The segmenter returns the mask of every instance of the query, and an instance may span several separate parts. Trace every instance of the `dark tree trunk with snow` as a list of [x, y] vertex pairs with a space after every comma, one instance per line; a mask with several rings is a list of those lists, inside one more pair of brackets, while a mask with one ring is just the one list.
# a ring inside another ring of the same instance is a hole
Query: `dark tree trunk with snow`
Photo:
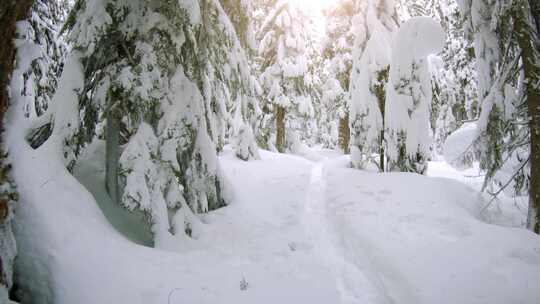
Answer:
[[[13, 42], [16, 32], [16, 22], [25, 18], [28, 14], [33, 3], [31, 0], [2, 0], [0, 7], [0, 39], [2, 42], [0, 49], [0, 121], [3, 123], [5, 114], [9, 105], [9, 101], [8, 86], [14, 66], [14, 58], [16, 49]], [[2, 136], [0, 156], [0, 183], [3, 190], [0, 194], [0, 237], [5, 238], [12, 238], [9, 219], [10, 209], [10, 201], [16, 199], [16, 196], [12, 190], [12, 183], [9, 177], [9, 165], [6, 160], [5, 149]], [[11, 279], [7, 271], [9, 263], [13, 263], [4, 255], [4, 251], [0, 251], [0, 289], [10, 287]], [[0, 126], [0, 134], [4, 132], [5, 126]], [[7, 243], [8, 240], [1, 239], [0, 243]], [[0, 290], [0, 301], [4, 300]]]
[[350, 135], [349, 118], [349, 114], [347, 113], [345, 117], [341, 118], [339, 122], [339, 145], [341, 149], [345, 154], [349, 154], [350, 152]]
[[113, 202], [119, 204], [120, 200], [118, 179], [119, 173], [119, 163], [120, 153], [119, 149], [120, 139], [120, 122], [118, 116], [113, 109], [108, 115], [106, 125], [106, 189]]
[[380, 172], [385, 172], [385, 149], [384, 145], [385, 129], [385, 110], [386, 90], [386, 86], [388, 82], [389, 76], [389, 72], [390, 66], [378, 72], [377, 73], [377, 79], [378, 83], [374, 87], [376, 97], [377, 97], [379, 109], [380, 109], [382, 118], [382, 127], [380, 132], [379, 145], [379, 168]]
[[2, 42], [2, 46], [0, 49], [0, 118], [3, 120], [4, 115], [9, 104], [8, 99], [9, 98], [7, 89], [13, 68], [15, 52], [15, 47], [12, 40], [15, 38], [16, 26], [16, 22], [25, 18], [26, 17], [33, 2], [32, 0], [3, 0], [0, 6], [0, 38]]
[[285, 151], [285, 108], [281, 106], [276, 106], [276, 130], [277, 128], [276, 137], [276, 147], [279, 152], [284, 153]]
[[540, 1], [534, 0], [530, 0], [528, 1], [531, 8], [531, 10], [532, 18], [533, 18], [536, 25], [537, 36], [538, 35], [540, 35]]
[[522, 59], [525, 77], [524, 82], [526, 88], [525, 92], [526, 103], [528, 108], [530, 133], [530, 175], [529, 198], [529, 213], [527, 227], [540, 235], [540, 90], [539, 86], [540, 80], [540, 75], [538, 72], [540, 68], [540, 39], [538, 31], [539, 6], [538, 1], [534, 0], [529, 2], [532, 7], [528, 5], [527, 1], [523, 1], [520, 6], [522, 14], [515, 19], [516, 32], [518, 33], [518, 42], [522, 52]]

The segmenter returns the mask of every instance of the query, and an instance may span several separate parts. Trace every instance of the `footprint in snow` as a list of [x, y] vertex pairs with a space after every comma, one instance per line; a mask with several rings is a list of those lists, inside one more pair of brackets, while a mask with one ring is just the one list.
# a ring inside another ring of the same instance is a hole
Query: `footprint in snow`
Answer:
[[370, 196], [375, 196], [375, 193], [371, 191], [363, 191], [361, 192], [363, 195]]
[[523, 249], [517, 249], [511, 252], [508, 256], [511, 258], [516, 259], [526, 264], [528, 264], [534, 266], [540, 266], [540, 248], [535, 248], [531, 250]]
[[382, 190], [377, 193], [380, 195], [385, 195], [387, 196], [392, 194], [392, 191], [385, 189], [386, 190]]

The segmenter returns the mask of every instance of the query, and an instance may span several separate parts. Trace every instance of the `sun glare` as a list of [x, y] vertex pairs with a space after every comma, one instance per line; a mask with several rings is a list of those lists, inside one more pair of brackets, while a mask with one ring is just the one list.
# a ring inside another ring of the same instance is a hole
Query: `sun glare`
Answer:
[[315, 12], [319, 13], [327, 6], [334, 1], [332, 0], [291, 0], [291, 2], [293, 2], [299, 6], [301, 8], [309, 10]]
[[330, 5], [331, 3], [337, 0], [288, 0], [290, 1], [302, 10], [312, 16], [315, 24], [315, 31], [323, 34], [324, 32], [325, 20], [323, 14], [323, 9]]

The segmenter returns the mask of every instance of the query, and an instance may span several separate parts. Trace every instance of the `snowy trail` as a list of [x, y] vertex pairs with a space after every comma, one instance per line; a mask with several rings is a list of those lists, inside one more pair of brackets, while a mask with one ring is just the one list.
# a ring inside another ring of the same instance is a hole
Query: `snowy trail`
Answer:
[[304, 214], [303, 213], [302, 223], [307, 234], [322, 262], [332, 271], [336, 281], [336, 286], [341, 297], [342, 303], [367, 303], [388, 304], [393, 302], [386, 295], [380, 284], [374, 284], [373, 279], [366, 275], [355, 262], [354, 259], [349, 259], [350, 253], [344, 242], [343, 237], [337, 233], [329, 214], [328, 202], [326, 193], [327, 189], [327, 185], [324, 174], [325, 161], [320, 161], [315, 163], [311, 171], [310, 182], [307, 190]]

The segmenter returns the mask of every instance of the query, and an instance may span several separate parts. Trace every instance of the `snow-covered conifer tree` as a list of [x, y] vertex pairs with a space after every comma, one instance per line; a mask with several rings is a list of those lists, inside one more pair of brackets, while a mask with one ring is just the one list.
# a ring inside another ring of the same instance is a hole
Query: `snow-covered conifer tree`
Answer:
[[377, 153], [381, 156], [378, 161], [381, 171], [384, 171], [384, 152], [383, 148], [384, 130], [383, 116], [390, 61], [391, 38], [389, 32], [380, 24], [375, 24], [370, 37], [359, 60], [355, 60], [351, 80], [351, 97], [349, 106], [351, 121], [351, 159], [353, 167], [360, 168], [364, 168], [367, 161], [370, 161], [372, 155]]
[[351, 138], [351, 159], [353, 167], [363, 168], [373, 154], [377, 153], [381, 156], [378, 161], [380, 169], [384, 171], [383, 140], [384, 136], [382, 132], [384, 128], [383, 119], [384, 105], [390, 60], [391, 34], [397, 27], [395, 18], [396, 14], [392, 1], [369, 1], [359, 4], [359, 13], [355, 16], [353, 21], [355, 38], [354, 50], [352, 55], [353, 63], [350, 79], [349, 122]]
[[25, 108], [26, 116], [30, 118], [35, 118], [42, 115], [47, 109], [57, 85], [57, 81], [62, 70], [66, 47], [58, 33], [64, 18], [64, 13], [60, 4], [56, 1], [50, 1], [37, 0], [33, 5], [30, 18], [23, 22], [19, 23], [18, 28], [17, 46], [20, 52], [24, 49], [26, 53], [19, 61], [24, 60], [29, 62], [24, 71], [18, 70], [21, 75], [17, 75], [17, 78], [22, 77], [24, 81], [20, 96], [25, 98]]
[[447, 35], [445, 46], [439, 56], [432, 56], [430, 63], [433, 86], [433, 101], [431, 105], [431, 126], [435, 135], [434, 147], [436, 152], [440, 154], [447, 136], [461, 126], [464, 121], [475, 118], [478, 112], [478, 101], [476, 95], [476, 74], [474, 70], [474, 56], [471, 42], [465, 38], [463, 22], [459, 12], [459, 5], [453, 0], [443, 0], [439, 1], [427, 0], [414, 0], [410, 1], [401, 1], [399, 10], [401, 19], [405, 21], [412, 17], [423, 16], [429, 16], [440, 22]]
[[[261, 90], [258, 80], [258, 72], [255, 58], [257, 51], [257, 42], [255, 38], [254, 19], [253, 21], [254, 8], [251, 2], [240, 0], [220, 0], [221, 5], [228, 16], [234, 28], [242, 49], [237, 56], [242, 58], [242, 65], [248, 66], [241, 66], [242, 72], [249, 71], [249, 77], [242, 80], [244, 83], [240, 90], [233, 87], [237, 84], [231, 83], [234, 90], [239, 92], [230, 97], [233, 102], [233, 106], [230, 106], [230, 112], [234, 118], [232, 124], [229, 128], [228, 142], [235, 144], [248, 139], [244, 133], [239, 133], [247, 127], [251, 128], [250, 134], [255, 134], [259, 127], [259, 120], [262, 113], [259, 103], [259, 97]], [[252, 143], [244, 143], [249, 146], [256, 146], [255, 137]], [[250, 159], [250, 157], [243, 160]]]
[[[318, 114], [318, 122], [320, 130], [320, 135], [319, 140], [322, 145], [327, 148], [333, 148], [342, 147], [339, 143], [340, 135], [340, 107], [342, 106], [345, 99], [348, 94], [342, 87], [339, 81], [333, 77], [329, 77], [324, 83], [322, 87], [322, 93], [320, 105], [320, 109], [315, 109], [321, 112]], [[347, 131], [348, 129], [348, 122], [347, 124]]]
[[[30, 127], [26, 130], [19, 130], [34, 148], [41, 144], [51, 133], [51, 120], [50, 115], [45, 115], [50, 105], [51, 98], [55, 92], [58, 79], [63, 67], [65, 47], [61, 38], [58, 33], [65, 14], [65, 6], [56, 1], [11, 1], [0, 8], [0, 37], [6, 38], [8, 47], [2, 47], [6, 54], [0, 52], [0, 57], [2, 86], [9, 76], [3, 73], [11, 74], [9, 90], [9, 107], [22, 113], [20, 119], [26, 121]], [[14, 191], [8, 168], [4, 166], [5, 162], [4, 147], [2, 147], [1, 187], [0, 214], [0, 303], [8, 302], [4, 287], [11, 287], [13, 269], [11, 264], [16, 252], [15, 241], [11, 232], [11, 219], [13, 212], [13, 204], [17, 197]], [[1, 95], [2, 111], [2, 117], [8, 104], [7, 95], [2, 87]], [[7, 153], [14, 153], [8, 146]], [[9, 65], [5, 65], [5, 60], [10, 61]], [[15, 51], [15, 59], [11, 51]], [[12, 154], [9, 158], [17, 156]]]
[[325, 67], [329, 78], [326, 84], [324, 94], [327, 107], [326, 115], [330, 115], [332, 123], [329, 128], [333, 128], [335, 118], [337, 119], [339, 147], [344, 153], [349, 153], [349, 137], [350, 139], [348, 101], [350, 96], [349, 91], [350, 76], [353, 62], [352, 59], [352, 53], [354, 45], [354, 34], [352, 30], [352, 21], [356, 11], [355, 1], [351, 0], [341, 0], [334, 3], [325, 10], [326, 23], [325, 28], [326, 35], [323, 42], [323, 55], [325, 59]]
[[411, 19], [401, 26], [397, 33], [393, 43], [390, 70], [385, 109], [385, 119], [386, 125], [385, 136], [387, 147], [388, 167], [389, 171], [399, 171], [425, 173], [427, 169], [427, 163], [430, 153], [430, 146], [431, 142], [429, 109], [432, 99], [431, 77], [428, 64], [428, 55], [440, 52], [444, 45], [445, 38], [443, 30], [437, 22], [428, 17], [417, 17]]
[[[300, 132], [302, 128], [302, 122], [312, 117], [314, 112], [311, 99], [308, 90], [309, 82], [308, 75], [308, 59], [306, 53], [306, 25], [299, 9], [285, 1], [277, 1], [261, 28], [259, 34], [261, 41], [259, 47], [259, 54], [263, 59], [261, 81], [266, 97], [263, 109], [265, 113], [265, 135], [267, 144], [274, 145], [278, 151], [283, 152], [287, 149], [286, 139], [297, 138], [297, 136], [286, 136], [286, 131], [291, 134]], [[275, 145], [271, 142], [275, 137]]]
[[321, 142], [321, 128], [325, 128], [322, 117], [322, 113], [325, 109], [322, 104], [322, 100], [323, 92], [322, 87], [325, 80], [324, 61], [321, 51], [321, 35], [318, 31], [314, 17], [308, 14], [301, 14], [300, 17], [305, 27], [307, 67], [307, 72], [304, 77], [304, 81], [307, 88], [307, 92], [311, 101], [311, 112], [308, 116], [301, 112], [296, 115], [300, 118], [297, 124], [300, 126], [298, 133], [302, 141], [311, 146]]
[[[130, 1], [78, 1], [68, 21], [71, 42], [75, 50], [80, 50], [85, 71], [85, 88], [79, 93], [82, 121], [77, 137], [81, 145], [102, 136], [106, 138], [107, 156], [107, 187], [111, 197], [129, 209], [140, 209], [147, 213], [157, 246], [169, 248], [174, 235], [192, 234], [197, 221], [194, 214], [207, 212], [225, 205], [225, 183], [216, 155], [216, 146], [222, 146], [233, 127], [232, 113], [248, 111], [252, 99], [244, 98], [253, 91], [252, 79], [243, 49], [228, 18], [217, 0], [185, 1], [150, 3], [144, 0]], [[168, 219], [168, 212], [173, 214], [172, 221]]]
[[540, 181], [540, 157], [538, 151], [539, 133], [539, 103], [538, 73], [532, 72], [538, 70], [538, 58], [540, 6], [534, 1], [519, 1], [513, 2], [490, 0], [467, 0], [459, 3], [466, 19], [469, 37], [474, 43], [477, 65], [477, 73], [479, 81], [478, 92], [481, 107], [477, 131], [477, 146], [479, 150], [481, 168], [487, 171], [483, 189], [499, 186], [500, 190], [491, 192], [494, 196], [512, 184], [511, 192], [518, 195], [528, 188], [529, 192], [529, 207], [528, 228], [540, 234], [540, 196], [538, 192]]
[[[239, 135], [234, 133], [235, 128], [233, 118], [238, 108], [243, 119], [250, 121], [250, 126], [254, 128], [254, 121], [261, 114], [256, 96], [258, 84], [252, 74], [250, 65], [242, 41], [247, 39], [252, 40], [247, 32], [250, 26], [244, 30], [239, 23], [232, 23], [218, 1], [212, 0], [200, 0], [201, 26], [197, 36], [198, 59], [202, 69], [193, 78], [199, 78], [197, 85], [201, 88], [205, 103], [205, 109], [210, 135], [220, 151], [225, 143], [235, 140], [231, 137]], [[238, 3], [236, 5], [240, 11], [244, 8], [249, 8], [248, 4]], [[235, 24], [240, 31], [244, 40], [239, 40], [236, 32]], [[241, 17], [231, 11], [232, 18], [235, 20]], [[230, 9], [233, 4], [226, 1]], [[246, 16], [240, 19], [245, 20]]]
[[488, 180], [491, 181], [497, 171], [502, 165], [503, 161], [504, 131], [507, 119], [509, 114], [504, 104], [504, 91], [507, 81], [497, 76], [502, 72], [500, 63], [507, 47], [510, 55], [514, 50], [509, 43], [504, 42], [509, 33], [507, 27], [502, 25], [492, 18], [500, 17], [503, 1], [489, 0], [468, 0], [460, 2], [466, 25], [466, 34], [474, 43], [474, 47], [477, 70], [478, 83], [479, 115], [477, 134], [479, 139], [476, 147], [479, 151], [481, 168], [486, 170], [487, 176], [484, 188], [488, 186]]
[[[480, 159], [480, 166], [486, 173], [484, 190], [497, 184], [501, 185], [506, 183], [506, 177], [497, 178], [497, 173], [509, 159], [515, 160], [518, 155], [513, 155], [518, 144], [528, 136], [523, 128], [511, 121], [526, 120], [526, 113], [520, 105], [521, 101], [516, 97], [522, 88], [517, 87], [519, 75], [517, 71], [520, 51], [512, 30], [505, 20], [512, 21], [515, 15], [521, 15], [521, 10], [508, 5], [503, 1], [481, 0], [460, 2], [466, 25], [466, 33], [474, 45], [478, 83], [479, 115], [477, 126], [477, 140], [475, 146]], [[523, 161], [517, 161], [519, 167]]]
[[[57, 86], [58, 79], [62, 71], [66, 49], [63, 37], [59, 35], [60, 29], [67, 13], [67, 4], [56, 1], [45, 1], [39, 0], [34, 2], [29, 18], [18, 24], [18, 36], [16, 42], [19, 54], [18, 65], [13, 78], [16, 83], [16, 91], [12, 92], [13, 96], [17, 98], [17, 104], [24, 106], [25, 117], [35, 122], [33, 129], [27, 136], [31, 145], [35, 148], [44, 142], [50, 135], [52, 123], [51, 113], [47, 111]], [[73, 154], [66, 150], [66, 156], [73, 161]]]
[[222, 6], [234, 26], [239, 39], [244, 49], [250, 54], [256, 51], [256, 46], [255, 31], [253, 17], [254, 9], [251, 1], [239, 0], [219, 0]]
[[518, 33], [518, 43], [522, 53], [521, 57], [524, 68], [523, 75], [523, 82], [525, 94], [525, 101], [528, 109], [530, 141], [530, 165], [529, 206], [527, 223], [527, 227], [536, 233], [540, 234], [540, 129], [540, 76], [538, 72], [540, 69], [540, 3], [533, 1], [527, 1], [523, 0], [518, 2], [521, 13], [516, 16], [515, 23], [515, 28]]

